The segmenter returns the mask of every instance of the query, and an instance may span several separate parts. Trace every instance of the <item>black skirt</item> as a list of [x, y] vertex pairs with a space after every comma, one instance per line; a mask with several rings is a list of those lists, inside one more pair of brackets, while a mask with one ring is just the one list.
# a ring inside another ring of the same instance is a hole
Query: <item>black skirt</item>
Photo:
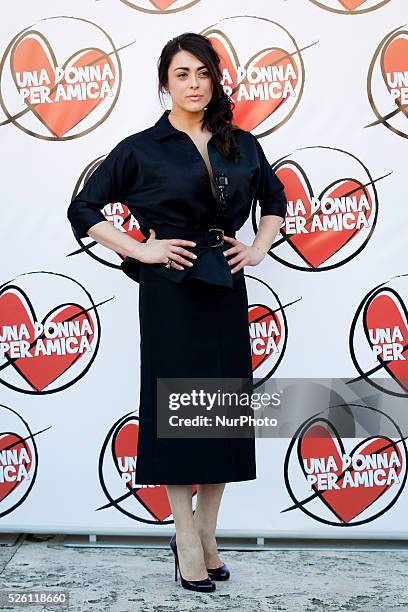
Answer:
[[244, 275], [234, 279], [233, 288], [216, 285], [192, 278], [182, 283], [175, 283], [156, 273], [149, 264], [141, 264], [139, 292], [140, 348], [140, 386], [139, 431], [136, 468], [136, 484], [187, 484], [220, 483], [256, 479], [255, 442], [254, 437], [196, 438], [157, 438], [156, 387], [158, 377], [169, 378], [252, 378], [251, 350], [248, 323], [248, 298]]

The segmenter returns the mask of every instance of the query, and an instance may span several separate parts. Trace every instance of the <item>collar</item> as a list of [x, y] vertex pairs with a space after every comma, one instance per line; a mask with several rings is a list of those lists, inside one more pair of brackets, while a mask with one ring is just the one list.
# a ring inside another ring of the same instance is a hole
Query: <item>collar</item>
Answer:
[[168, 118], [170, 111], [166, 110], [161, 116], [158, 121], [154, 125], [154, 139], [158, 140], [162, 139], [168, 136], [179, 134], [181, 133], [179, 129], [178, 131], [170, 122]]
[[[160, 140], [169, 136], [174, 136], [176, 135], [186, 137], [185, 132], [177, 129], [169, 122], [168, 116], [171, 110], [165, 110], [157, 122], [153, 125], [153, 136], [155, 140]], [[209, 140], [210, 144], [214, 138], [213, 134]]]

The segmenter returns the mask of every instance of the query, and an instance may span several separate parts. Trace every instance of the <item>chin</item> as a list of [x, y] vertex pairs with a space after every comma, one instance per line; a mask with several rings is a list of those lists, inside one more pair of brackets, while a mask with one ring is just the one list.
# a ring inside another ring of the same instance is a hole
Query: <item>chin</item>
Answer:
[[201, 100], [196, 102], [192, 101], [191, 101], [187, 104], [185, 108], [190, 112], [202, 112], [207, 105], [207, 104]]

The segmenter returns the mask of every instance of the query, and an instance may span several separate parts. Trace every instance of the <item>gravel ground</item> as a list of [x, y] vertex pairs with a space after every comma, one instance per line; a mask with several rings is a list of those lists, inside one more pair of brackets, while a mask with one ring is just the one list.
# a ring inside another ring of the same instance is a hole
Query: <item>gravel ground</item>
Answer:
[[[255, 612], [264, 610], [329, 612], [336, 610], [389, 612], [408, 610], [408, 550], [361, 551], [345, 550], [302, 550], [222, 551], [222, 558], [230, 565], [231, 581], [217, 583], [217, 591], [209, 594], [198, 594], [186, 590], [174, 581], [173, 560], [169, 549], [103, 548], [64, 547], [64, 536], [21, 535], [14, 547], [0, 546], [1, 592], [7, 589], [68, 589], [70, 599], [69, 610], [73, 612], [114, 612], [225, 611], [234, 610]], [[61, 611], [65, 608], [39, 605], [19, 607], [0, 607], [13, 612], [49, 610]]]

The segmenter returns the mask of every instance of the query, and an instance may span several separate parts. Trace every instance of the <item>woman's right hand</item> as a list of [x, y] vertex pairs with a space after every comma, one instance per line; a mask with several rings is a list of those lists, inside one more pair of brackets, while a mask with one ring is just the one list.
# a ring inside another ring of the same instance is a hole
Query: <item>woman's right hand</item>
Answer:
[[173, 262], [172, 266], [176, 269], [184, 269], [183, 264], [192, 267], [193, 263], [185, 257], [196, 259], [196, 255], [184, 247], [197, 245], [192, 241], [180, 239], [156, 239], [156, 234], [154, 229], [150, 229], [150, 235], [147, 241], [138, 245], [137, 254], [137, 259], [144, 263], [168, 263], [169, 257]]

